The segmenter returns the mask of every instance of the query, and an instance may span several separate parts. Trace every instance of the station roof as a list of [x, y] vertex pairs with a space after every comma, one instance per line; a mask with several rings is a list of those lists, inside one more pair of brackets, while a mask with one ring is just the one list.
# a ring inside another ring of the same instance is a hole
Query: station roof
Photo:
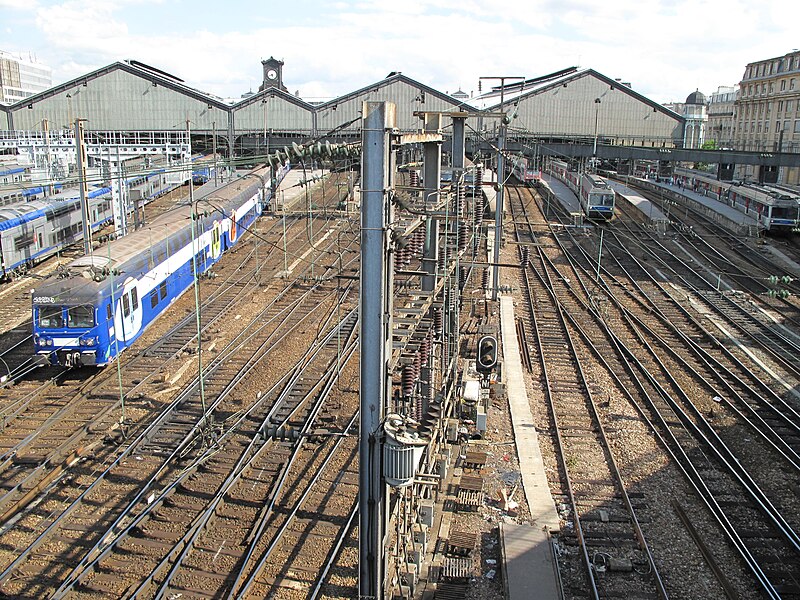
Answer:
[[527, 98], [560, 86], [567, 86], [570, 82], [586, 77], [593, 77], [602, 81], [613, 89], [618, 90], [661, 112], [678, 120], [683, 120], [682, 116], [632, 89], [629, 84], [608, 77], [590, 68], [582, 68], [573, 66], [548, 74], [538, 77], [520, 81], [516, 80], [502, 86], [494, 86], [487, 92], [470, 100], [479, 110], [496, 111], [500, 109], [500, 100], [502, 94], [505, 109]]

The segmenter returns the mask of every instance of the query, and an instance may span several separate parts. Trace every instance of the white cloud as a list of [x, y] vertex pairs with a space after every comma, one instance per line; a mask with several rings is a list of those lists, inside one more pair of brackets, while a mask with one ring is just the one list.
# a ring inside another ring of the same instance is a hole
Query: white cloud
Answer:
[[0, 0], [0, 8], [7, 8], [17, 10], [33, 10], [37, 4], [35, 0]]
[[[237, 96], [261, 84], [261, 59], [271, 55], [286, 61], [284, 80], [291, 93], [298, 89], [305, 98], [331, 98], [357, 89], [398, 71], [443, 91], [476, 90], [478, 76], [513, 75], [533, 77], [577, 64], [632, 83], [634, 89], [658, 101], [681, 100], [697, 87], [708, 94], [718, 86], [737, 84], [748, 62], [784, 54], [797, 46], [794, 24], [800, 14], [800, 7], [753, 5], [742, 0], [729, 0], [722, 8], [716, 0], [616, 0], [612, 8], [595, 0], [429, 0], [403, 4], [392, 0], [324, 5], [308, 2], [282, 6], [280, 17], [258, 13], [231, 23], [240, 31], [218, 31], [211, 19], [201, 31], [175, 22], [173, 34], [150, 34], [147, 25], [170, 7], [161, 0], [68, 1], [35, 7], [35, 32], [44, 41], [31, 49], [52, 66], [60, 82], [117, 60], [134, 58], [184, 78], [188, 85], [222, 96]], [[190, 9], [198, 14], [213, 15], [218, 6], [195, 0]], [[126, 23], [122, 15], [134, 6], [140, 22]], [[27, 7], [26, 0], [0, 0], [0, 6]]]

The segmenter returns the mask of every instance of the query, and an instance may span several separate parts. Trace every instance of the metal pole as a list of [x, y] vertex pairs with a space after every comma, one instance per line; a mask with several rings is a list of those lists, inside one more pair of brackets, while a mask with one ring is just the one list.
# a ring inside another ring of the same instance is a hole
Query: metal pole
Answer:
[[388, 363], [391, 356], [392, 314], [392, 268], [389, 260], [388, 223], [392, 221], [392, 210], [385, 193], [391, 186], [390, 149], [389, 135], [395, 124], [395, 105], [383, 102], [363, 102], [362, 149], [361, 259], [360, 310], [360, 377], [359, 488], [359, 598], [380, 600], [384, 598], [385, 559], [384, 546], [388, 508], [381, 468], [381, 429], [391, 386]]
[[[595, 113], [595, 119], [594, 136], [592, 158], [596, 158], [597, 151], [598, 133], [599, 107], [601, 102], [600, 98], [595, 98], [594, 102], [596, 110]], [[592, 166], [594, 167], [594, 163]]]
[[596, 277], [599, 283], [600, 278], [601, 258], [602, 254], [603, 238], [604, 229], [601, 229], [598, 255], [597, 272]]
[[[443, 273], [437, 273], [440, 252], [447, 248], [439, 248], [439, 232], [440, 222], [438, 218], [427, 217], [425, 224], [425, 238], [422, 263], [423, 269], [427, 274], [422, 276], [421, 285], [423, 291], [432, 292], [436, 289], [438, 277], [443, 277]], [[424, 142], [423, 147], [423, 178], [424, 198], [426, 206], [436, 206], [439, 202], [439, 189], [441, 177], [441, 142]], [[431, 396], [431, 387], [435, 385], [436, 371], [436, 363], [441, 357], [437, 357], [434, 349], [429, 357], [428, 364], [420, 369], [420, 392], [424, 403], [423, 408], [427, 409], [428, 400]], [[436, 113], [426, 113], [424, 119], [425, 132], [436, 133], [441, 131], [441, 115]]]
[[86, 147], [84, 139], [84, 128], [83, 123], [87, 120], [78, 118], [75, 122], [76, 157], [77, 159], [82, 219], [83, 235], [84, 254], [88, 256], [92, 253], [92, 242], [90, 212], [88, 202], [87, 169], [88, 158], [86, 152]]
[[452, 117], [453, 130], [452, 139], [452, 166], [454, 170], [463, 169], [465, 164], [465, 117]]
[[503, 224], [504, 190], [504, 157], [505, 139], [507, 126], [504, 118], [499, 130], [498, 153], [498, 171], [497, 175], [498, 187], [495, 210], [495, 234], [493, 258], [494, 263], [493, 272], [492, 300], [498, 300], [500, 282], [500, 248], [502, 236]]
[[[197, 347], [198, 376], [202, 415], [199, 425], [202, 431], [205, 431], [206, 417], [206, 406], [204, 388], [201, 339], [201, 310], [199, 284], [199, 274], [197, 260], [197, 255], [199, 251], [199, 246], [196, 234], [196, 228], [195, 223], [198, 218], [194, 197], [194, 190], [191, 166], [190, 161], [189, 184], [190, 216], [191, 220], [192, 254], [192, 261], [193, 283], [196, 313]], [[190, 120], [186, 121], [187, 136], [190, 140]]]
[[217, 165], [217, 151], [216, 134], [215, 121], [212, 121], [212, 151], [214, 170], [214, 181], [215, 189], [218, 184]]

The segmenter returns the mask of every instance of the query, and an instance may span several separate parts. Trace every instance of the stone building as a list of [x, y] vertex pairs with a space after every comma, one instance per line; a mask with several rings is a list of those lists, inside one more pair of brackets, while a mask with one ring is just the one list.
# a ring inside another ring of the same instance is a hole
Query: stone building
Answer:
[[734, 145], [734, 124], [735, 104], [738, 94], [738, 87], [730, 86], [719, 86], [717, 91], [711, 94], [708, 101], [708, 118], [706, 126], [706, 139], [715, 143], [717, 149], [732, 149]]
[[667, 108], [681, 115], [685, 120], [683, 147], [689, 149], [693, 149], [700, 148], [705, 141], [706, 126], [708, 117], [707, 110], [707, 103], [705, 95], [697, 90], [689, 95], [684, 103], [670, 103], [663, 105]]
[[[734, 149], [763, 152], [800, 152], [800, 50], [794, 50], [786, 55], [754, 62], [747, 65], [740, 86], [739, 96], [735, 104]], [[780, 183], [800, 184], [800, 168], [784, 168], [772, 176], [753, 166], [737, 168], [736, 178], [764, 181], [775, 179]]]

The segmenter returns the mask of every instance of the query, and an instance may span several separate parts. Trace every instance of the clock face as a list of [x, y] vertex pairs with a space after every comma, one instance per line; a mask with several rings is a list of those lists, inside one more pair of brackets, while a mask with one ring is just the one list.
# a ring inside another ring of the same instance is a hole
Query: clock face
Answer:
[[277, 78], [277, 72], [273, 69], [271, 69], [267, 71], [267, 75], [268, 79], [273, 80]]

